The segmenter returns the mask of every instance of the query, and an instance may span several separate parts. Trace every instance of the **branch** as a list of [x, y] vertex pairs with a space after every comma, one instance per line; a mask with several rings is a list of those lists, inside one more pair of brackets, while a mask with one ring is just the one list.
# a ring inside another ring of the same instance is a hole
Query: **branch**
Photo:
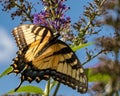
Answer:
[[101, 50], [101, 51], [96, 54], [97, 55], [92, 56], [85, 61], [82, 65], [84, 65], [89, 62], [89, 61], [93, 59], [105, 51], [103, 50]]
[[[29, 11], [28, 14], [26, 10], [23, 10], [23, 7], [18, 4], [14, 2], [15, 6], [16, 6], [23, 11], [22, 12], [24, 12], [25, 16], [30, 20], [30, 22], [33, 22], [33, 20], [32, 17], [30, 16], [31, 11]], [[32, 10], [30, 9], [30, 10]]]

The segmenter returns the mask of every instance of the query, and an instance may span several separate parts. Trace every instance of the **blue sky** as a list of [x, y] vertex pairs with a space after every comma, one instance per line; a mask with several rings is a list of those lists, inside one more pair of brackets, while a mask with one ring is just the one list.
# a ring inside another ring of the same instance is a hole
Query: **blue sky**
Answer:
[[[15, 40], [14, 39], [11, 34], [12, 29], [17, 26], [18, 26], [20, 22], [19, 18], [18, 18], [14, 20], [11, 19], [9, 13], [2, 12], [1, 9], [0, 12], [0, 73], [4, 71], [6, 68], [10, 66], [11, 63], [12, 65], [12, 57], [13, 59], [16, 55], [16, 53], [18, 49], [16, 46]], [[72, 22], [73, 22], [77, 21], [79, 17], [82, 13], [84, 9], [83, 5], [87, 4], [88, 1], [93, 1], [91, 0], [78, 0], [73, 2], [73, 0], [68, 0], [66, 3], [67, 5], [71, 7], [71, 9], [67, 12], [67, 16], [70, 16], [72, 18]], [[20, 80], [18, 75], [17, 77], [15, 74], [11, 74], [11, 75], [6, 76], [0, 79], [0, 95], [6, 92], [7, 92], [12, 89], [16, 88], [19, 83]], [[70, 88], [66, 86], [63, 86], [63, 84], [60, 88], [59, 93], [57, 94], [61, 94], [65, 96], [79, 96], [79, 92], [78, 94], [77, 91], [73, 90]], [[85, 59], [84, 54], [84, 52], [80, 51], [81, 52], [77, 52], [78, 58], [83, 59]], [[45, 84], [45, 82], [42, 82], [39, 84], [35, 82], [34, 82], [30, 84], [32, 85], [36, 85], [41, 87], [44, 88]], [[89, 63], [93, 64], [96, 64], [97, 62], [97, 60], [95, 60]], [[24, 82], [23, 85], [27, 85], [29, 84], [28, 82]], [[0, 9], [3, 8], [0, 5]], [[84, 96], [89, 96], [87, 95], [81, 95]], [[39, 9], [37, 10], [42, 10], [40, 9]], [[89, 64], [86, 65], [89, 66]]]

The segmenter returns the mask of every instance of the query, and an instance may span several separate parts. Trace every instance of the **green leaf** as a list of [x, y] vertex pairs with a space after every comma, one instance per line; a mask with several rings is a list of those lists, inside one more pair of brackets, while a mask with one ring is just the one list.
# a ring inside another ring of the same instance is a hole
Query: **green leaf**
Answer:
[[74, 51], [76, 51], [80, 49], [91, 45], [95, 43], [91, 42], [90, 43], [84, 44], [77, 46], [72, 47], [70, 48]]
[[30, 86], [26, 85], [28, 86], [22, 86], [16, 91], [12, 90], [7, 93], [8, 94], [12, 94], [17, 92], [17, 93], [19, 92], [24, 93], [22, 92], [32, 93], [39, 94], [43, 94], [43, 90], [40, 88], [36, 86], [32, 86], [28, 85]]
[[88, 82], [103, 82], [101, 81], [105, 82], [109, 82], [107, 81], [110, 80], [110, 76], [107, 74], [97, 73], [99, 74], [94, 74], [93, 71], [95, 68], [87, 68], [89, 69], [85, 69], [85, 73], [86, 72], [88, 78]]
[[0, 73], [0, 78], [1, 78], [6, 75], [8, 75], [8, 73], [9, 73], [14, 69], [12, 67], [8, 67], [1, 75]]

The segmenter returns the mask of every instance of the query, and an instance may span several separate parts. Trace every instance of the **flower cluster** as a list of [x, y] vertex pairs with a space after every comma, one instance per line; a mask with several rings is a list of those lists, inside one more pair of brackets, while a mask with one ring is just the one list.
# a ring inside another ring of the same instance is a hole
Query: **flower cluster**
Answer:
[[96, 44], [98, 47], [102, 47], [104, 49], [102, 50], [109, 51], [115, 51], [119, 50], [120, 46], [120, 36], [119, 35], [115, 37], [110, 38], [112, 37], [100, 37], [96, 39]]
[[[120, 75], [120, 69], [119, 71], [120, 67], [120, 62], [116, 60], [112, 60], [108, 58], [103, 57], [99, 58], [100, 60], [100, 62], [98, 66], [92, 70], [93, 75], [103, 74], [103, 78], [98, 80], [100, 80], [100, 81], [95, 83], [91, 86], [91, 90], [95, 92], [97, 94], [94, 96], [114, 96], [110, 94], [113, 94], [112, 91], [115, 92], [113, 91], [117, 92], [115, 91], [119, 90], [120, 86], [119, 83], [120, 85], [120, 77], [119, 73]], [[106, 74], [106, 78], [104, 77]], [[97, 95], [100, 94], [102, 95]], [[106, 95], [103, 95], [104, 94]]]
[[[33, 17], [31, 12], [35, 11], [34, 10], [34, 6], [35, 4], [28, 0], [0, 0], [0, 3], [3, 8], [2, 7], [2, 11], [9, 12], [11, 13], [11, 17], [14, 21], [15, 17], [19, 16], [17, 17], [21, 17], [21, 23], [28, 21], [33, 22]], [[39, 2], [35, 3], [38, 4], [38, 3]], [[14, 11], [11, 11], [12, 10]]]
[[102, 74], [107, 74], [114, 78], [114, 76], [119, 76], [120, 72], [119, 68], [120, 70], [120, 62], [118, 61], [112, 60], [104, 57], [100, 57], [102, 58], [99, 58], [101, 62], [100, 63], [96, 68], [96, 69], [93, 70], [93, 74], [104, 73]]
[[38, 14], [34, 14], [34, 24], [36, 24], [48, 27], [52, 29], [54, 33], [55, 32], [60, 33], [64, 32], [65, 33], [61, 35], [64, 35], [66, 37], [70, 37], [65, 35], [70, 33], [70, 21], [71, 23], [70, 17], [66, 17], [65, 14], [65, 12], [69, 9], [71, 8], [69, 7], [68, 7], [64, 4], [65, 0], [41, 0], [44, 6], [45, 6], [44, 10], [43, 10], [39, 13]]

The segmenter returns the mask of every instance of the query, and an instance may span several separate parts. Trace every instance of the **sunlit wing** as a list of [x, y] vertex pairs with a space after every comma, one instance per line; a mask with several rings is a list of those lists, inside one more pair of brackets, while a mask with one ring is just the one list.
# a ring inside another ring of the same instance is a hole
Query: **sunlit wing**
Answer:
[[20, 49], [22, 49], [26, 47], [32, 43], [38, 40], [39, 40], [40, 43], [44, 42], [45, 44], [45, 40], [47, 43], [48, 41], [52, 36], [52, 33], [51, 32], [48, 28], [39, 26], [38, 25], [28, 24], [24, 24], [22, 25], [21, 25], [13, 29], [12, 33], [15, 38], [17, 44]]
[[[51, 45], [50, 43], [45, 50], [41, 52], [40, 50], [38, 53], [39, 54], [36, 54], [35, 58], [32, 62], [32, 64], [36, 69], [41, 70], [45, 72], [44, 75], [46, 74], [46, 70], [50, 71], [49, 72], [48, 74], [49, 76], [47, 77], [54, 77], [52, 78], [60, 82], [73, 88], [78, 90], [79, 92], [84, 93], [87, 91], [87, 78], [81, 64], [80, 63], [75, 54], [70, 48], [70, 47], [63, 42], [59, 40], [57, 40], [52, 42], [51, 41]], [[37, 76], [37, 78], [42, 79], [41, 77]], [[27, 55], [26, 58], [27, 60]]]
[[14, 59], [12, 60], [14, 61], [12, 65], [13, 67], [13, 72], [18, 74], [19, 72], [21, 75], [21, 82], [19, 86], [18, 86], [16, 90], [19, 88], [23, 81], [27, 80], [27, 81], [31, 82], [35, 79], [38, 83], [39, 82], [42, 80], [47, 80], [51, 77], [55, 80], [59, 81], [59, 82], [69, 86], [73, 88], [73, 89], [77, 89], [79, 92], [84, 93], [87, 91], [87, 78], [86, 76], [83, 68], [74, 52], [73, 52], [69, 46], [57, 38], [52, 36], [52, 33], [48, 28], [30, 24], [26, 24], [15, 28], [13, 31], [13, 34], [18, 45], [20, 49], [17, 54], [17, 57]]

